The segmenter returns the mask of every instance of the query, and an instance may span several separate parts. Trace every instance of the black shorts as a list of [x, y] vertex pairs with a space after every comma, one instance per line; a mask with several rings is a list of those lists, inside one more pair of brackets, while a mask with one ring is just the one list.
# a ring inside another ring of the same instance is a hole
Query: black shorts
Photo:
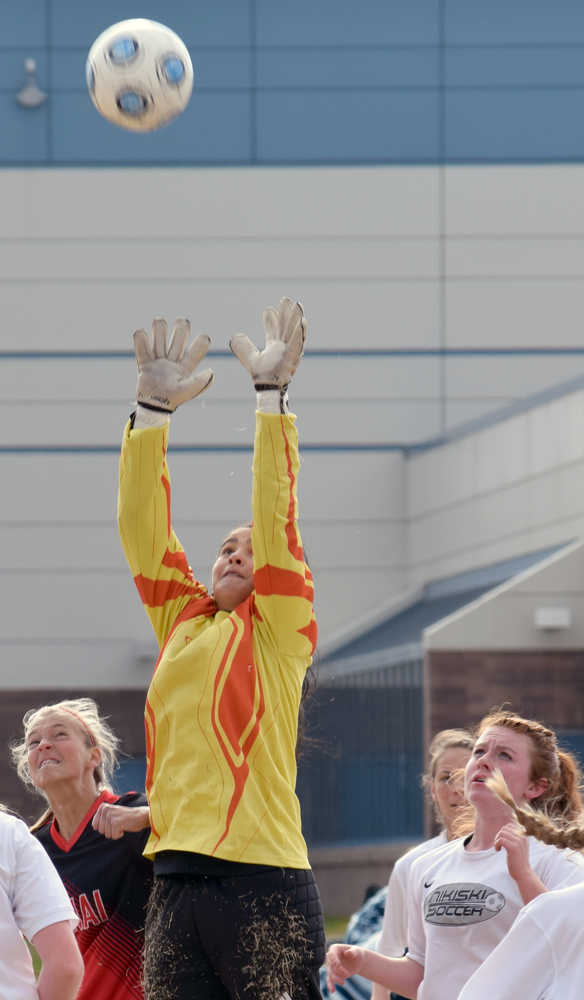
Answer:
[[228, 877], [176, 874], [156, 875], [147, 917], [144, 969], [146, 1000], [278, 1000], [287, 994], [293, 1000], [315, 1000], [320, 997], [319, 970], [325, 955], [325, 935], [320, 896], [311, 870], [266, 868], [262, 871]]

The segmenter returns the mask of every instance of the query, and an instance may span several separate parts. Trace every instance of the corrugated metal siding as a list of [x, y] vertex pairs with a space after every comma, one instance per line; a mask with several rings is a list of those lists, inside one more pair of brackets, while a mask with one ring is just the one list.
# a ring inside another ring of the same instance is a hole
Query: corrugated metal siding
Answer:
[[[0, 5], [0, 33], [4, 54], [0, 70], [0, 119], [3, 141], [0, 163], [52, 164], [165, 163], [271, 164], [310, 163], [562, 162], [584, 158], [584, 134], [581, 124], [581, 91], [584, 78], [584, 10], [572, 0], [504, 0], [493, 0], [488, 6], [475, 0], [395, 0], [381, 5], [377, 0], [282, 3], [278, 0], [222, 0], [194, 5], [191, 0], [141, 1], [140, 16], [164, 20], [181, 35], [190, 50], [195, 68], [195, 94], [185, 113], [167, 129], [148, 135], [126, 134], [101, 120], [91, 105], [85, 89], [84, 64], [88, 48], [102, 29], [132, 12], [113, 0], [88, 5], [68, 0], [25, 0]], [[31, 112], [18, 107], [14, 98], [23, 81], [24, 58], [37, 60], [39, 83], [49, 94], [48, 102]]]
[[300, 761], [297, 788], [302, 807], [304, 831], [309, 847], [413, 838], [423, 835], [423, 798], [420, 785], [422, 766], [422, 660], [412, 661], [345, 677], [319, 686], [307, 709], [307, 741]]

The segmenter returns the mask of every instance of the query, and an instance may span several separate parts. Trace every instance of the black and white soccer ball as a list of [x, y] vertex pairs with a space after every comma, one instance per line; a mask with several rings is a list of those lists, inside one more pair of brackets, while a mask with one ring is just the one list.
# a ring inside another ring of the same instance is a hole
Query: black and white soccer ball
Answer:
[[191, 96], [194, 74], [191, 60], [187, 48], [178, 35], [165, 25], [146, 19], [130, 19], [112, 25], [99, 35], [89, 50], [86, 66], [87, 85], [93, 103], [102, 116], [112, 123], [130, 131], [141, 132], [152, 131], [169, 122], [183, 111]]

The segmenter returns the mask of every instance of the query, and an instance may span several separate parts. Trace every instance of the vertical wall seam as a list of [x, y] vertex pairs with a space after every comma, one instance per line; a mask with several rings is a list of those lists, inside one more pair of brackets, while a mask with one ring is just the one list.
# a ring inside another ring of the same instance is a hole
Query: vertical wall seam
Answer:
[[51, 0], [45, 0], [45, 46], [47, 65], [47, 83], [48, 99], [46, 103], [46, 122], [45, 147], [46, 163], [52, 163], [54, 150], [53, 138], [54, 116], [53, 112], [54, 108], [54, 94], [52, 64], [52, 43], [50, 26], [51, 20]]
[[258, 161], [257, 111], [257, 15], [256, 0], [249, 0], [250, 46], [250, 73], [251, 77], [250, 98], [250, 162], [255, 165]]
[[439, 394], [440, 400], [439, 433], [444, 434], [446, 430], [446, 357], [445, 359], [447, 311], [446, 300], [446, 138], [446, 115], [445, 100], [446, 96], [445, 77], [445, 0], [438, 0], [438, 172], [438, 328], [440, 353], [439, 366]]

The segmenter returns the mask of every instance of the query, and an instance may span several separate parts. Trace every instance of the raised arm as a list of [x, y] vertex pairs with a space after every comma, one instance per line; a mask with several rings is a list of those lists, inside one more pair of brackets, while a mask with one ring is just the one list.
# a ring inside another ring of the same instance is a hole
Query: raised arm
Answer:
[[176, 321], [169, 341], [166, 320], [158, 318], [153, 321], [151, 335], [140, 329], [133, 335], [138, 369], [136, 412], [125, 429], [121, 455], [118, 506], [118, 521], [122, 545], [140, 596], [146, 608], [160, 646], [164, 642], [174, 622], [188, 602], [195, 600], [210, 601], [205, 587], [195, 580], [181, 545], [171, 526], [170, 493], [170, 478], [166, 461], [169, 419], [178, 405], [201, 394], [212, 383], [213, 375], [210, 368], [198, 373], [195, 369], [208, 350], [209, 338], [200, 334], [190, 347], [186, 348], [190, 333], [190, 323], [183, 318]]
[[316, 640], [316, 627], [313, 611], [313, 586], [312, 575], [305, 561], [298, 523], [297, 484], [299, 468], [298, 440], [294, 416], [288, 412], [287, 389], [302, 356], [306, 333], [306, 322], [301, 304], [284, 297], [278, 307], [264, 310], [265, 347], [259, 351], [244, 334], [237, 334], [231, 341], [232, 350], [250, 374], [257, 394], [257, 417], [254, 450], [252, 508], [253, 515], [252, 536], [255, 598], [262, 623], [273, 631], [275, 640], [284, 654], [311, 656]]
[[120, 839], [128, 832], [136, 833], [150, 827], [150, 811], [148, 805], [132, 807], [113, 803], [102, 802], [94, 814], [92, 821], [92, 827], [108, 839]]

